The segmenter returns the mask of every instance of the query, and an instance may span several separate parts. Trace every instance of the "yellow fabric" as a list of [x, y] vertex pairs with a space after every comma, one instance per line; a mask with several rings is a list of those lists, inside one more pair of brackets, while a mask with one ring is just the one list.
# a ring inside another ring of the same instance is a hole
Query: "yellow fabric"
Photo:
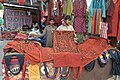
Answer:
[[36, 63], [36, 65], [29, 65], [28, 70], [29, 80], [41, 80], [40, 77], [40, 72], [39, 67]]
[[60, 68], [58, 68], [58, 72], [56, 76], [57, 78], [60, 77]]
[[71, 15], [71, 14], [73, 10], [73, 5], [72, 0], [64, 0], [63, 9], [63, 14], [67, 15]]
[[100, 56], [101, 60], [103, 57], [101, 54]]
[[98, 26], [97, 30], [97, 34], [100, 34], [100, 28], [101, 16], [101, 10], [98, 10], [98, 22], [97, 26]]

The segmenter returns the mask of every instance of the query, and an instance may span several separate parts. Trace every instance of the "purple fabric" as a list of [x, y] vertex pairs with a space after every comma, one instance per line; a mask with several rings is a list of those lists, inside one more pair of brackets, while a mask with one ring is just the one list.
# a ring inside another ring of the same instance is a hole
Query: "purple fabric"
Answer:
[[86, 31], [86, 9], [87, 7], [86, 0], [75, 0], [74, 3], [74, 28], [76, 32], [80, 32], [85, 33]]

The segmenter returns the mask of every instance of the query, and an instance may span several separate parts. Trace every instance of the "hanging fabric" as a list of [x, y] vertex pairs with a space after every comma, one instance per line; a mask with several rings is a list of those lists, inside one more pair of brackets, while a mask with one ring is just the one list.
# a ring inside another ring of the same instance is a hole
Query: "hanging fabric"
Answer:
[[23, 5], [25, 2], [25, 0], [17, 0], [20, 5]]
[[120, 0], [112, 0], [117, 2], [114, 2], [114, 6], [115, 8], [111, 19], [112, 21], [112, 32], [108, 34], [110, 35], [108, 36], [117, 37], [117, 40], [120, 40]]
[[42, 11], [42, 16], [47, 16], [46, 13], [46, 8], [47, 10], [46, 4], [42, 1], [41, 0], [42, 7], [41, 5]]
[[72, 0], [64, 0], [63, 5], [63, 14], [68, 15], [72, 16], [71, 15], [73, 10], [73, 5]]
[[53, 4], [52, 11], [52, 16], [58, 16], [59, 14], [59, 5], [57, 4], [59, 4], [57, 0], [53, 0]]
[[[58, 26], [62, 25], [61, 24], [61, 20], [63, 17], [63, 13], [62, 15], [63, 11], [62, 6], [61, 4], [63, 3], [59, 0], [50, 0], [50, 2], [48, 4], [48, 19], [52, 17], [54, 17], [55, 21], [55, 25]], [[54, 3], [52, 2], [55, 1]], [[56, 10], [55, 11], [55, 9], [56, 9]]]
[[7, 0], [0, 0], [0, 2], [5, 2]]
[[100, 37], [106, 38], [107, 39], [108, 38], [107, 33], [108, 27], [108, 23], [102, 22], [100, 24]]
[[86, 33], [86, 11], [87, 7], [86, 0], [75, 0], [74, 3], [74, 28], [76, 32]]
[[103, 0], [92, 0], [91, 4], [90, 5], [90, 15], [92, 19], [92, 34], [100, 34], [100, 25], [101, 17], [106, 18], [106, 12], [105, 5], [105, 1]]
[[112, 19], [111, 20], [114, 10], [114, 5], [113, 0], [105, 0], [106, 10], [106, 18], [103, 18], [103, 22], [107, 22], [108, 24], [108, 29], [107, 33], [111, 33], [112, 31], [112, 21], [111, 23]]

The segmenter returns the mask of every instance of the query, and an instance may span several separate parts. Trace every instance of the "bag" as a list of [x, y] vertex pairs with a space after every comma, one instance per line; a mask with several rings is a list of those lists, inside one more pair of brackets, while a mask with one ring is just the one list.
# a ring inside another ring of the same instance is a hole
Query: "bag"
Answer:
[[95, 60], [94, 60], [88, 64], [84, 67], [85, 69], [86, 70], [90, 72], [94, 69], [95, 64]]
[[4, 71], [3, 74], [4, 72], [4, 76], [5, 80], [14, 80], [18, 79], [23, 80], [25, 78], [26, 64], [26, 60], [24, 56], [24, 54], [14, 53], [9, 53], [11, 52], [7, 53], [6, 53], [3, 58], [3, 65], [2, 63]]

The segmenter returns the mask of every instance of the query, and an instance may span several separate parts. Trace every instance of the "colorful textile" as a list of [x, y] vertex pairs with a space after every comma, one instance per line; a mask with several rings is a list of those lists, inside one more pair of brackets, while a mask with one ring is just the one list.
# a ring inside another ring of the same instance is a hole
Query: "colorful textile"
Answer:
[[113, 0], [105, 0], [106, 6], [106, 18], [103, 18], [103, 21], [108, 23], [108, 33], [111, 33], [112, 31], [112, 22], [111, 24], [112, 19], [111, 18], [113, 14], [114, 10], [114, 5]]
[[86, 9], [87, 7], [86, 0], [75, 0], [74, 3], [74, 28], [76, 32], [78, 32], [85, 33], [86, 31]]
[[[74, 39], [72, 38], [73, 37], [73, 33], [71, 33], [68, 31], [68, 33], [70, 33], [70, 34], [68, 34], [67, 33], [65, 34], [65, 32], [63, 32], [64, 35], [63, 38], [60, 38], [67, 43], [65, 44], [66, 46], [65, 47], [63, 45], [59, 47], [60, 49], [56, 49], [54, 46], [56, 45], [56, 43], [54, 45], [53, 48], [45, 48], [38, 45], [38, 46], [35, 46], [35, 44], [32, 43], [26, 44], [26, 43], [20, 41], [19, 43], [18, 41], [8, 42], [7, 45], [5, 46], [5, 48], [4, 48], [4, 53], [6, 53], [8, 50], [12, 48], [13, 49], [19, 52], [19, 53], [22, 53], [25, 54], [25, 56], [30, 64], [35, 64], [40, 62], [50, 61], [50, 60], [53, 60], [54, 61], [54, 67], [63, 67], [63, 66], [70, 66], [70, 67], [84, 67], [87, 64], [98, 57], [103, 51], [109, 47], [108, 41], [105, 39], [104, 38], [90, 38], [86, 40], [82, 44], [79, 45], [75, 45], [72, 40]], [[58, 33], [60, 34], [62, 34], [62, 32], [58, 32], [56, 31], [57, 34], [56, 35], [58, 35]], [[67, 49], [64, 49], [64, 48], [68, 48], [68, 51], [64, 51], [64, 50], [67, 50]], [[76, 51], [79, 51], [78, 54], [75, 53]], [[64, 49], [63, 51], [65, 52], [62, 52], [61, 49]], [[62, 36], [56, 36], [58, 38]], [[55, 38], [54, 39], [58, 40], [59, 43], [59, 40]], [[72, 39], [72, 40], [67, 40], [67, 39]], [[77, 48], [74, 48], [74, 47], [78, 47], [78, 49]], [[55, 53], [53, 49], [55, 49]], [[66, 39], [68, 42], [65, 41]], [[70, 44], [68, 45], [68, 43]], [[72, 50], [69, 49], [72, 49]], [[98, 46], [98, 45], [100, 45]], [[73, 46], [75, 46], [73, 47]], [[71, 47], [69, 48], [69, 47]], [[72, 50], [74, 50], [72, 51]], [[54, 40], [55, 41], [55, 40]], [[61, 43], [61, 42], [60, 42]], [[64, 43], [64, 42], [63, 42]], [[57, 46], [56, 46], [57, 47]], [[57, 52], [58, 51], [58, 52]]]
[[29, 80], [41, 80], [40, 77], [40, 69], [38, 65], [37, 64], [35, 65], [29, 65], [28, 70]]
[[63, 5], [63, 14], [67, 15], [71, 15], [73, 10], [73, 5], [72, 0], [64, 0]]
[[116, 3], [114, 3], [115, 8], [111, 21], [112, 19], [112, 31], [109, 35], [109, 36], [116, 37], [117, 37], [117, 40], [120, 40], [120, 0], [116, 0]]
[[[26, 58], [18, 53], [7, 53], [7, 56], [4, 57], [2, 61], [3, 68], [6, 68], [4, 69], [5, 71], [3, 72], [4, 74], [3, 78], [4, 76], [5, 78], [5, 80], [13, 80], [20, 79], [24, 79], [28, 76], [25, 74], [26, 70]], [[17, 58], [19, 59], [16, 59]]]
[[53, 60], [53, 53], [54, 53], [52, 48], [45, 48], [40, 46], [38, 43], [38, 46], [35, 42], [27, 43], [20, 41], [11, 41], [13, 42], [8, 42], [6, 46], [4, 48], [4, 53], [8, 52], [10, 49], [13, 49], [17, 51], [22, 54], [26, 54], [25, 55], [27, 59], [30, 64], [36, 64], [40, 62], [43, 62]]
[[[100, 26], [99, 28], [100, 25], [101, 17], [106, 18], [106, 12], [105, 5], [105, 1], [103, 0], [92, 0], [91, 4], [90, 5], [90, 15], [92, 18], [92, 34], [100, 34]], [[89, 24], [89, 26], [90, 26], [90, 25]]]
[[103, 38], [91, 38], [89, 39], [88, 39], [82, 43], [83, 44], [78, 45], [78, 50], [79, 48], [80, 53], [78, 54], [67, 52], [62, 52], [54, 54], [54, 66], [57, 67], [65, 66], [76, 67], [83, 67], [89, 63], [94, 60], [100, 55], [101, 55], [102, 52], [106, 49], [108, 49], [109, 45], [107, 40]]
[[64, 52], [68, 52], [79, 53], [77, 46], [74, 41], [74, 31], [54, 31], [53, 34], [53, 48], [55, 53]]
[[[53, 9], [54, 4], [53, 6], [53, 0], [50, 0], [48, 4], [48, 19], [52, 17], [54, 17], [55, 21], [55, 23], [57, 26], [61, 25], [61, 20], [63, 17], [63, 10], [61, 6], [63, 6], [60, 4], [62, 4], [60, 0], [57, 0], [57, 5], [56, 9], [57, 8], [55, 13]], [[56, 14], [58, 15], [54, 15], [54, 13]]]
[[108, 36], [107, 36], [108, 24], [108, 23], [101, 22], [100, 25], [101, 28], [100, 29], [101, 33], [100, 31], [100, 37], [106, 38], [106, 40]]

